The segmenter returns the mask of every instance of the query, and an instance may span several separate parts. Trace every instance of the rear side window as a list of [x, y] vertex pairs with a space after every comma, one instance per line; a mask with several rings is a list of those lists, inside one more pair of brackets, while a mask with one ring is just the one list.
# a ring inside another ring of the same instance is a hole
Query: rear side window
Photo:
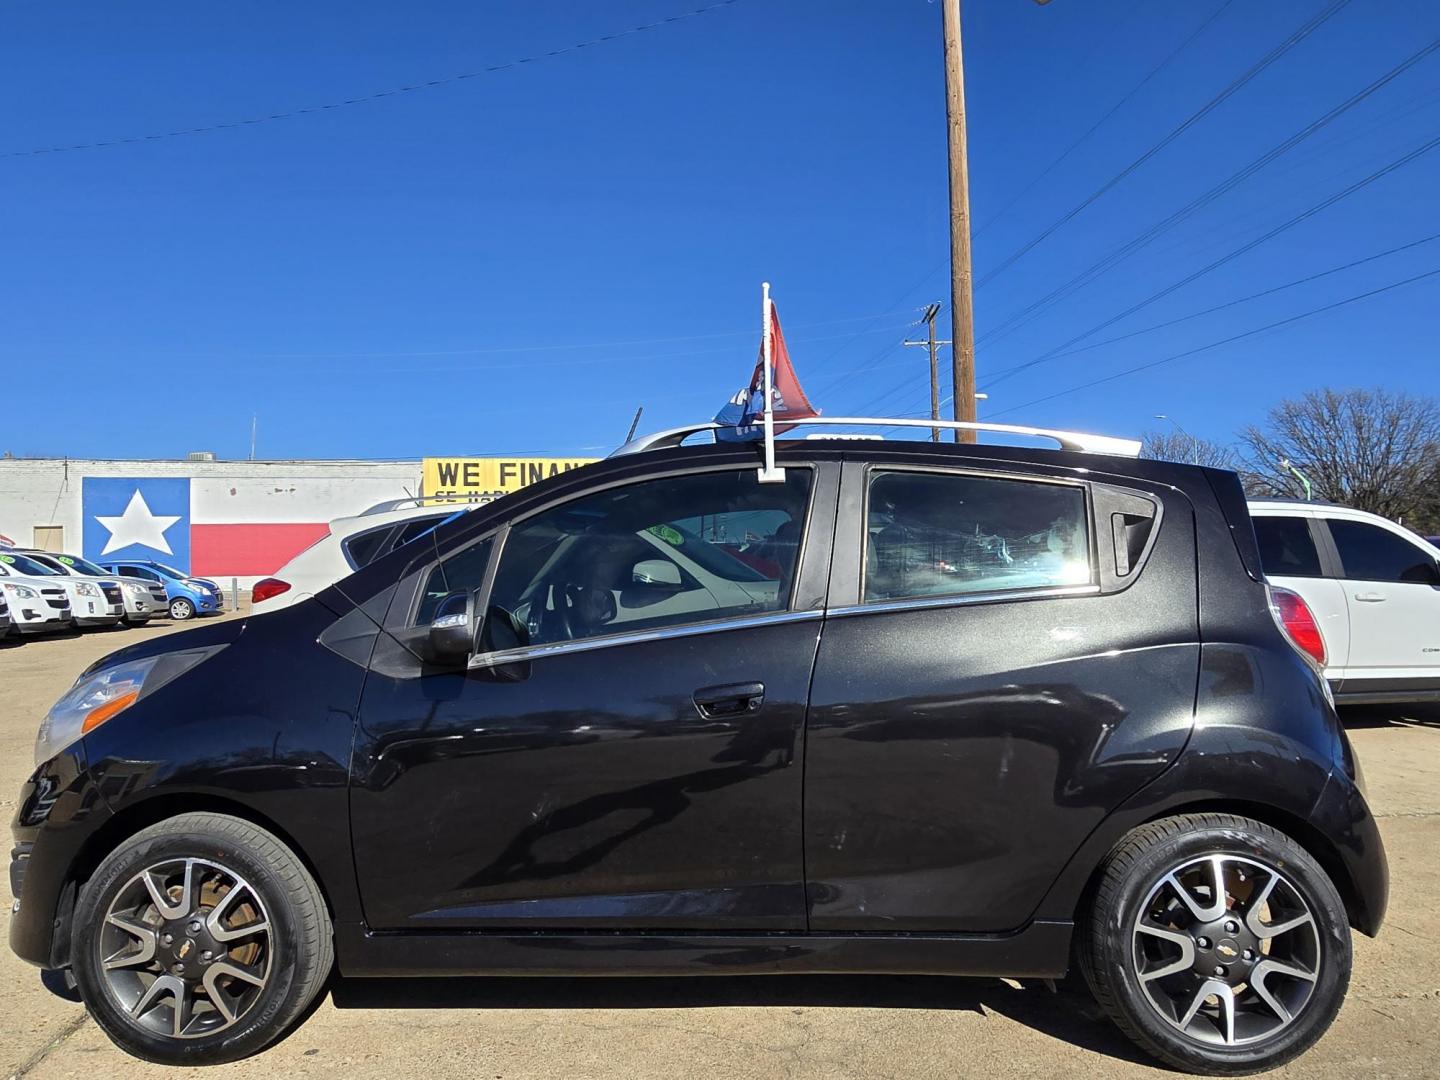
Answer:
[[999, 478], [910, 472], [878, 472], [871, 475], [867, 504], [867, 541], [864, 600], [868, 602], [1089, 584], [1093, 581], [1085, 493], [1079, 486]]
[[441, 514], [422, 518], [407, 522], [401, 526], [393, 542], [392, 549], [400, 547], [414, 539], [432, 530], [449, 515]]
[[1323, 576], [1319, 555], [1307, 519], [1296, 517], [1256, 516], [1252, 522], [1259, 547], [1263, 571], [1268, 576], [1314, 577]]
[[1326, 519], [1340, 556], [1345, 577], [1354, 580], [1427, 584], [1435, 584], [1440, 577], [1435, 558], [1418, 546], [1389, 531], [1365, 522], [1336, 519]]
[[366, 566], [375, 559], [391, 530], [391, 526], [384, 526], [349, 537], [342, 542], [342, 547], [351, 566], [357, 570]]

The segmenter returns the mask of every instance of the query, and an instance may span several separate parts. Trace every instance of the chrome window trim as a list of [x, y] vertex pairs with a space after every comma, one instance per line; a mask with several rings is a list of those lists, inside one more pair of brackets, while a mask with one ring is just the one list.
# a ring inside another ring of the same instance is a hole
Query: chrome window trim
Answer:
[[829, 609], [826, 616], [841, 617], [864, 614], [951, 607], [1025, 600], [1099, 595], [1102, 590], [1100, 585], [1093, 583], [1082, 585], [1026, 588], [1011, 590], [997, 590], [920, 598], [907, 598], [850, 605]]
[[823, 620], [825, 612], [818, 609], [797, 611], [783, 611], [704, 622], [600, 636], [572, 641], [537, 645], [473, 655], [466, 665], [470, 670], [487, 668], [549, 656], [726, 631], [745, 629], [766, 625]]

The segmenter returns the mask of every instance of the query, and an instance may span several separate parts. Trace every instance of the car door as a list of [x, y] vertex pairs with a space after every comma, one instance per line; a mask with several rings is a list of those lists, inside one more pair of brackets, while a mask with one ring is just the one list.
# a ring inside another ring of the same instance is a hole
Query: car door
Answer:
[[[356, 863], [367, 923], [373, 927], [803, 930], [805, 923], [801, 820], [804, 715], [820, 629], [839, 465], [788, 466], [783, 483], [759, 484], [753, 465], [660, 475], [567, 499], [450, 545], [416, 566], [396, 593], [362, 693], [352, 784], [352, 815]], [[420, 663], [426, 626], [436, 611], [476, 590], [487, 619], [469, 668]]]
[[1302, 597], [1317, 621], [1326, 647], [1326, 676], [1333, 684], [1342, 679], [1349, 660], [1351, 637], [1351, 619], [1345, 584], [1339, 579], [1340, 567], [1330, 548], [1321, 522], [1313, 513], [1299, 510], [1289, 513], [1276, 513], [1258, 508], [1252, 518], [1263, 570], [1267, 580], [1279, 587], [1291, 590]]
[[1325, 516], [1320, 519], [1331, 537], [1339, 561], [1351, 629], [1350, 653], [1341, 692], [1348, 694], [1440, 689], [1440, 567], [1430, 546], [1410, 537], [1400, 526], [1386, 526], [1356, 518]]
[[1101, 484], [1093, 474], [1022, 464], [976, 469], [916, 465], [897, 459], [846, 465], [826, 626], [816, 667], [807, 732], [805, 826], [811, 931], [1005, 931], [1024, 925], [1071, 854], [1108, 812], [1175, 760], [1192, 726], [1199, 658], [1193, 509], [1177, 490], [1132, 481]]

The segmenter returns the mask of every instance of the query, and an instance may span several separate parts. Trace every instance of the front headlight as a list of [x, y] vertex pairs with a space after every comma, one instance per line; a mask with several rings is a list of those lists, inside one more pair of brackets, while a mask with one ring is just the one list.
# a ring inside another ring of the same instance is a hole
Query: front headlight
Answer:
[[76, 594], [80, 596], [93, 597], [98, 597], [101, 595], [99, 590], [93, 585], [87, 582], [79, 582], [75, 584]]
[[149, 596], [148, 590], [138, 584], [132, 583], [125, 583], [125, 589], [133, 599], [147, 599]]
[[41, 723], [35, 743], [35, 764], [39, 765], [53, 757], [81, 737], [122, 712], [142, 698], [226, 647], [220, 646], [171, 653], [120, 663], [82, 677], [50, 710]]
[[20, 599], [36, 599], [38, 595], [34, 590], [26, 586], [15, 583], [5, 582], [2, 586], [13, 596]]
[[210, 586], [201, 582], [192, 580], [185, 582], [186, 586], [195, 591], [205, 594], [209, 594], [212, 590]]

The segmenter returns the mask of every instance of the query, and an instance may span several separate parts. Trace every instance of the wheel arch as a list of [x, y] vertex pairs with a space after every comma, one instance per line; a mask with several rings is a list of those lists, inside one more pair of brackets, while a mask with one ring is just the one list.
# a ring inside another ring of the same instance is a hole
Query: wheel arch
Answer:
[[1094, 865], [1076, 901], [1074, 915], [1077, 920], [1082, 919], [1094, 895], [1111, 854], [1135, 829], [1162, 819], [1195, 813], [1223, 813], [1252, 819], [1280, 831], [1298, 843], [1321, 867], [1334, 885], [1344, 904], [1350, 926], [1369, 935], [1372, 921], [1360, 889], [1347, 868], [1338, 848], [1324, 833], [1302, 817], [1268, 803], [1234, 798], [1217, 798], [1188, 801], [1167, 806], [1132, 824], [1114, 839]]
[[56, 927], [52, 944], [52, 959], [55, 967], [68, 966], [73, 914], [78, 892], [106, 857], [129, 838], [149, 826], [185, 813], [204, 812], [223, 814], [244, 820], [271, 833], [299, 859], [316, 883], [333, 923], [336, 916], [332, 888], [310, 856], [288, 831], [268, 816], [237, 800], [205, 792], [166, 792], [135, 801], [113, 814], [83, 844], [72, 863], [57, 904]]

